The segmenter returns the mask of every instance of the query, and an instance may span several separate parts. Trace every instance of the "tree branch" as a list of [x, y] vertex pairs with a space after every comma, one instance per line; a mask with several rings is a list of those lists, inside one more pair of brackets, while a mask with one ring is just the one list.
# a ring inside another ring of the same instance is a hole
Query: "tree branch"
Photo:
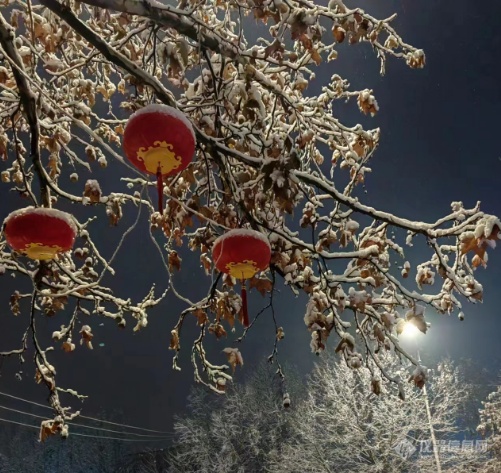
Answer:
[[12, 70], [19, 92], [20, 98], [27, 121], [29, 125], [31, 137], [30, 143], [31, 151], [31, 158], [34, 164], [40, 183], [41, 188], [42, 204], [45, 207], [51, 207], [50, 196], [47, 181], [44, 177], [40, 157], [39, 138], [40, 134], [37, 110], [37, 98], [28, 83], [25, 76], [26, 74], [22, 59], [14, 43], [15, 39], [15, 34], [14, 30], [0, 12], [0, 44], [10, 62], [15, 64]]

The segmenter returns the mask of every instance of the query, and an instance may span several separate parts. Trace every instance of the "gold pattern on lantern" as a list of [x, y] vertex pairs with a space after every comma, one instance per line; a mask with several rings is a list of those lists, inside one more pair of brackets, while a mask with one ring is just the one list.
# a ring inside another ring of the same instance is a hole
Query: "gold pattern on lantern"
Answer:
[[147, 171], [156, 175], [159, 165], [162, 174], [167, 174], [176, 169], [181, 165], [182, 159], [179, 155], [178, 157], [173, 150], [173, 145], [164, 141], [155, 141], [151, 147], [141, 147], [137, 153], [137, 159], [143, 162]]
[[228, 271], [228, 274], [237, 279], [248, 279], [253, 277], [259, 270], [255, 261], [249, 260], [245, 260], [238, 263], [229, 263], [225, 266]]
[[50, 246], [44, 245], [40, 243], [31, 243], [22, 250], [22, 253], [29, 257], [30, 259], [39, 260], [49, 260], [54, 258], [58, 253], [63, 251], [63, 248], [57, 245]]

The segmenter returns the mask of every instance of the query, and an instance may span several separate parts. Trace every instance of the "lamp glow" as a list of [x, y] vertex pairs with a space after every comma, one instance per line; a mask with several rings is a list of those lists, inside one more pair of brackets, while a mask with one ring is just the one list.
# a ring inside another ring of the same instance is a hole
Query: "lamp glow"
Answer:
[[402, 334], [405, 337], [411, 339], [409, 338], [415, 339], [418, 335], [422, 334], [418, 328], [412, 323], [410, 322], [406, 322], [403, 329]]

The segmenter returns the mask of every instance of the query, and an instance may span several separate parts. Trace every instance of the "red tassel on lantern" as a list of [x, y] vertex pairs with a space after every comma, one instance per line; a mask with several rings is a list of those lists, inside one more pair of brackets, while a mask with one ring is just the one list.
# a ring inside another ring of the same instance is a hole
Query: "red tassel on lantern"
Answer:
[[161, 215], [163, 214], [163, 179], [160, 166], [159, 166], [156, 174], [157, 182], [158, 203], [158, 210]]
[[156, 175], [158, 195], [158, 212], [163, 213], [163, 178], [182, 171], [188, 166], [192, 159], [195, 151], [195, 133], [189, 120], [177, 109], [162, 104], [153, 104], [144, 107], [131, 115], [124, 130], [123, 147], [126, 156], [134, 166], [144, 172]]
[[247, 293], [245, 285], [245, 279], [251, 278], [257, 273], [264, 270], [268, 267], [271, 256], [271, 250], [270, 245], [267, 239], [264, 235], [257, 231], [249, 229], [235, 229], [229, 231], [215, 240], [212, 252], [214, 264], [218, 270], [241, 280], [241, 287], [242, 307], [241, 311], [242, 321], [245, 327], [249, 326], [249, 319], [247, 305]]
[[249, 325], [248, 305], [247, 304], [247, 293], [245, 280], [241, 280], [241, 289], [242, 309], [242, 313], [243, 325], [246, 327], [250, 326]]

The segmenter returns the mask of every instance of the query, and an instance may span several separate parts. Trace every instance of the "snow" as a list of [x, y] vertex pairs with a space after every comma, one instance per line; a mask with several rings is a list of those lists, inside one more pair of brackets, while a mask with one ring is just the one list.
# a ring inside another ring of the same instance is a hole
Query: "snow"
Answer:
[[4, 221], [4, 225], [6, 226], [11, 219], [27, 215], [31, 213], [35, 213], [39, 215], [44, 215], [51, 218], [56, 218], [61, 220], [67, 224], [71, 228], [76, 235], [77, 231], [77, 227], [74, 221], [73, 216], [65, 212], [61, 211], [57, 209], [49, 208], [45, 208], [29, 206], [21, 209], [16, 210], [12, 212], [6, 217]]
[[243, 358], [238, 348], [227, 347], [222, 350], [226, 355], [235, 357], [236, 364], [243, 366]]
[[283, 174], [279, 169], [275, 169], [271, 174], [270, 177], [272, 181], [276, 183], [279, 188], [281, 188], [285, 186], [286, 182], [285, 178]]
[[135, 118], [144, 114], [157, 113], [161, 114], [178, 119], [184, 123], [191, 133], [194, 141], [196, 142], [196, 138], [195, 133], [193, 127], [191, 123], [183, 113], [177, 109], [163, 104], [150, 104], [138, 110], [130, 116], [127, 124], [125, 130], [126, 130], [128, 124]]
[[424, 316], [425, 310], [425, 306], [418, 304], [416, 304], [414, 308], [414, 315], [417, 316]]
[[476, 228], [474, 233], [476, 238], [482, 238], [480, 237], [489, 238], [492, 233], [495, 226], [501, 229], [501, 221], [497, 217], [493, 216], [485, 216], [479, 221]]
[[416, 366], [412, 374], [413, 377], [416, 378], [420, 378], [426, 380], [427, 378], [427, 368], [424, 366]]
[[91, 192], [95, 192], [101, 194], [101, 192], [102, 192], [99, 184], [97, 180], [91, 179], [90, 179], [86, 181], [85, 187]]
[[349, 290], [349, 299], [352, 306], [355, 306], [359, 304], [368, 300], [369, 296], [365, 290], [357, 291], [352, 287], [350, 287]]
[[290, 407], [291, 402], [289, 394], [286, 391], [283, 395], [283, 406], [286, 407]]
[[224, 241], [226, 238], [231, 237], [239, 236], [251, 238], [258, 239], [266, 244], [271, 252], [271, 247], [267, 237], [261, 233], [257, 231], [250, 229], [232, 229], [217, 238], [214, 242], [214, 246]]
[[351, 233], [355, 233], [359, 228], [359, 223], [353, 220], [349, 220], [346, 224], [346, 230], [350, 232]]
[[349, 333], [345, 332], [340, 332], [339, 334], [341, 338], [347, 342], [348, 342], [349, 345], [354, 346], [355, 346], [355, 340], [353, 336]]

